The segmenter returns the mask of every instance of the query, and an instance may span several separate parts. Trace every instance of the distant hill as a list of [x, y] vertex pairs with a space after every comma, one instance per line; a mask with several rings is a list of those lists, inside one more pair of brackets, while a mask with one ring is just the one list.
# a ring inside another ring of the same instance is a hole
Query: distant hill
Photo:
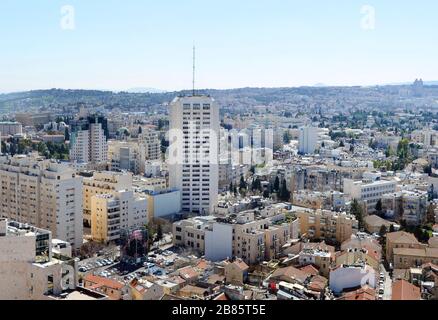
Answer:
[[139, 87], [137, 88], [133, 88], [126, 90], [126, 92], [131, 93], [165, 93], [166, 91], [154, 88], [147, 88]]
[[[357, 104], [366, 104], [371, 107], [375, 106], [381, 108], [383, 102], [386, 106], [406, 105], [401, 103], [399, 91], [404, 87], [410, 88], [410, 85], [403, 85], [363, 87], [358, 86], [350, 87], [333, 87], [318, 85], [320, 86], [272, 88], [241, 88], [225, 90], [207, 89], [197, 90], [197, 93], [210, 95], [224, 108], [234, 108], [238, 109], [251, 108], [255, 106], [277, 106], [321, 104], [333, 103], [333, 97], [337, 99], [336, 104], [352, 105], [348, 99], [354, 99]], [[144, 90], [149, 92], [131, 92], [123, 91], [119, 92], [92, 90], [65, 90], [61, 89], [39, 90], [6, 94], [0, 94], [0, 113], [31, 111], [56, 110], [67, 112], [74, 106], [83, 104], [93, 106], [104, 106], [109, 109], [116, 108], [123, 110], [138, 110], [171, 102], [176, 96], [193, 94], [190, 90], [175, 92], [161, 92], [155, 93], [147, 88], [136, 88], [129, 90], [136, 91]], [[438, 86], [429, 85], [425, 87], [425, 97], [438, 99]], [[438, 81], [430, 81], [431, 84], [438, 83]], [[413, 97], [403, 97], [409, 99]]]

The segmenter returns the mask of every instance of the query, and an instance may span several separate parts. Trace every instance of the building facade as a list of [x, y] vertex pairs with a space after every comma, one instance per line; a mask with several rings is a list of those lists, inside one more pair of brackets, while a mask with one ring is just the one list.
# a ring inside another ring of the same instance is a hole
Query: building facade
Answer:
[[182, 210], [203, 215], [212, 214], [218, 199], [218, 156], [219, 134], [219, 109], [215, 101], [207, 96], [193, 96], [189, 97], [178, 97], [170, 104], [170, 127], [169, 140], [171, 141], [169, 151], [169, 183], [171, 187], [182, 191]]
[[74, 170], [69, 169], [67, 165], [51, 160], [43, 160], [35, 157], [19, 156], [0, 158], [0, 182], [1, 186], [0, 199], [1, 206], [0, 211], [1, 216], [18, 222], [30, 224], [40, 228], [50, 230], [55, 237], [61, 240], [69, 242], [76, 249], [82, 245], [83, 235], [82, 222], [83, 218], [82, 205], [82, 178], [76, 175]]

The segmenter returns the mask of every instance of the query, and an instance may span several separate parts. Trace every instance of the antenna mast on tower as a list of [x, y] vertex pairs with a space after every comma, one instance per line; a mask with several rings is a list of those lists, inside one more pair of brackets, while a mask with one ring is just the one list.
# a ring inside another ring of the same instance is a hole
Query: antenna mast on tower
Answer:
[[196, 48], [194, 44], [193, 49], [193, 91], [192, 93], [194, 97], [195, 95], [195, 79], [196, 63]]

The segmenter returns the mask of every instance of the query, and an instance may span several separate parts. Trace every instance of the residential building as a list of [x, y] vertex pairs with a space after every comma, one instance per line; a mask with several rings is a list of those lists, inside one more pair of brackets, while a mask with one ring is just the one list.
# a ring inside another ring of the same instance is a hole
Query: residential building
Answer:
[[392, 300], [399, 300], [410, 301], [421, 300], [421, 292], [420, 288], [404, 280], [398, 280], [393, 283], [392, 288]]
[[300, 233], [310, 239], [319, 239], [328, 241], [341, 243], [346, 240], [352, 238], [350, 237], [358, 231], [358, 222], [355, 217], [346, 213], [339, 213], [326, 210], [306, 211], [302, 210], [295, 213], [299, 220]]
[[359, 201], [363, 201], [365, 203], [366, 213], [369, 214], [376, 212], [376, 205], [378, 201], [382, 199], [385, 194], [394, 193], [396, 190], [397, 182], [389, 180], [362, 181], [357, 181], [349, 179], [344, 179], [344, 194], [351, 199], [355, 199]]
[[94, 172], [90, 174], [84, 174], [83, 182], [83, 218], [85, 226], [91, 227], [91, 198], [95, 195], [101, 195], [108, 194], [113, 195], [124, 190], [132, 190], [132, 174], [127, 172]]
[[0, 197], [0, 216], [19, 222], [28, 224], [51, 231], [55, 238], [68, 242], [76, 249], [81, 248], [83, 241], [83, 235], [82, 222], [83, 218], [82, 205], [82, 178], [76, 175], [75, 171], [69, 168], [66, 164], [62, 164], [52, 160], [45, 160], [32, 156], [12, 156], [0, 157], [0, 182], [1, 186]]
[[108, 157], [108, 146], [107, 142], [108, 136], [108, 127], [107, 120], [105, 117], [98, 115], [94, 115], [86, 117], [75, 120], [70, 123], [70, 160], [85, 163], [89, 163], [95, 165], [99, 165], [106, 164]]
[[6, 122], [0, 121], [0, 137], [3, 136], [13, 136], [17, 134], [21, 135], [22, 133], [22, 124], [18, 122]]
[[84, 288], [91, 289], [98, 292], [102, 293], [108, 296], [110, 300], [122, 300], [123, 296], [127, 293], [127, 286], [120, 282], [116, 280], [98, 276], [91, 274], [87, 274], [83, 279], [83, 284]]
[[142, 151], [142, 156], [144, 153], [144, 160], [147, 161], [162, 160], [161, 143], [157, 132], [152, 130], [146, 130], [139, 134], [138, 138], [138, 142]]
[[413, 234], [402, 231], [397, 232], [389, 233], [386, 236], [386, 258], [388, 262], [393, 262], [394, 255], [394, 251], [396, 248], [419, 249], [423, 248], [423, 246], [416, 238]]
[[381, 229], [382, 225], [386, 227], [387, 233], [390, 229], [390, 227], [395, 225], [395, 223], [391, 222], [380, 217], [376, 215], [369, 215], [364, 218], [365, 230], [370, 233], [372, 234], [379, 233]]
[[181, 212], [181, 202], [179, 201], [181, 198], [181, 192], [178, 190], [166, 189], [156, 191], [145, 191], [141, 194], [146, 197], [148, 206], [148, 221], [151, 221], [156, 218], [168, 218], [176, 215]]
[[147, 199], [134, 195], [133, 191], [128, 191], [124, 190], [111, 194], [102, 194], [91, 196], [91, 235], [93, 240], [104, 243], [114, 242], [120, 239], [120, 231], [123, 229], [128, 229], [145, 226], [148, 222], [147, 209]]
[[52, 252], [51, 244], [52, 236], [50, 231], [34, 227], [28, 224], [24, 224], [4, 219], [0, 219], [0, 288], [0, 300], [44, 300], [55, 299], [67, 291], [75, 290], [78, 284], [77, 265], [77, 260], [56, 256]]
[[430, 263], [438, 265], [438, 248], [425, 247], [421, 248], [393, 248], [393, 264], [395, 269], [405, 269], [422, 266], [423, 264]]
[[365, 263], [359, 263], [352, 265], [341, 265], [337, 267], [330, 272], [329, 284], [330, 288], [335, 295], [341, 295], [345, 291], [349, 291], [352, 289], [360, 288], [366, 286], [376, 289], [376, 280], [377, 278], [375, 269]]
[[306, 266], [311, 265], [317, 267], [319, 271], [319, 273], [325, 277], [329, 276], [331, 265], [334, 260], [334, 255], [330, 251], [326, 250], [322, 250], [318, 248], [310, 248], [308, 249], [303, 249], [298, 255], [298, 261], [300, 266]]
[[174, 244], [178, 246], [184, 246], [205, 254], [206, 258], [213, 261], [220, 261], [236, 257], [241, 259], [249, 265], [254, 265], [263, 261], [277, 258], [280, 254], [284, 245], [292, 238], [298, 238], [296, 230], [298, 227], [298, 219], [289, 219], [283, 214], [274, 214], [271, 216], [264, 216], [259, 213], [252, 211], [246, 211], [238, 214], [236, 218], [217, 218], [212, 216], [206, 217], [198, 217], [180, 221], [173, 224]]
[[140, 148], [139, 144], [135, 142], [117, 141], [112, 140], [108, 142], [108, 158], [110, 165], [111, 171], [117, 171], [122, 170], [129, 171], [135, 174], [140, 174], [141, 170], [142, 162], [144, 168], [144, 156], [142, 157]]
[[382, 208], [388, 217], [397, 220], [404, 220], [409, 226], [416, 226], [420, 225], [425, 221], [428, 201], [428, 195], [427, 191], [422, 191], [418, 190], [412, 191], [404, 190], [399, 192], [383, 195], [382, 200]]
[[317, 147], [318, 139], [318, 131], [319, 129], [315, 127], [303, 127], [298, 130], [300, 130], [299, 135], [299, 152], [302, 154], [311, 154], [315, 153]]
[[226, 261], [224, 269], [225, 273], [225, 279], [227, 284], [238, 285], [243, 285], [246, 281], [248, 277], [248, 273], [249, 267], [242, 259], [237, 259], [233, 261]]

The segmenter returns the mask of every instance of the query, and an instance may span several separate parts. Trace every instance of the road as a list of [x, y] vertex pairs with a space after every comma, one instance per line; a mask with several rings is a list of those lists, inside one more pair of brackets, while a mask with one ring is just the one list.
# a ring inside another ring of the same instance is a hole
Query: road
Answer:
[[392, 300], [392, 280], [389, 273], [385, 268], [383, 264], [381, 266], [381, 273], [382, 271], [385, 275], [384, 291], [383, 300]]

